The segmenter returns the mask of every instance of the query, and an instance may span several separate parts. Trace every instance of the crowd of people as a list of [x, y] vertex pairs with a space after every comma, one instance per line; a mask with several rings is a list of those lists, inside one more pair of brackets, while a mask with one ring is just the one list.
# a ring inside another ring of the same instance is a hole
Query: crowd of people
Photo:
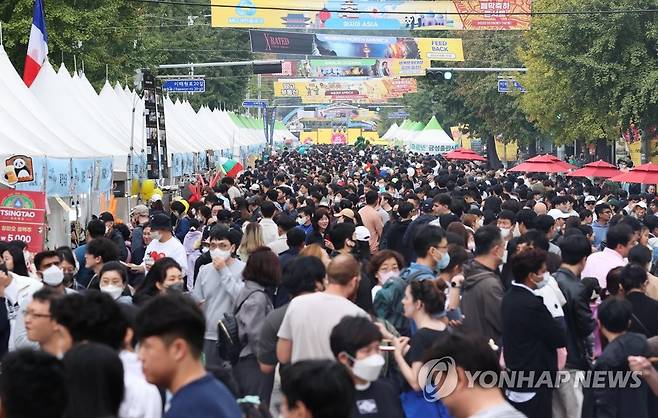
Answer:
[[[201, 173], [182, 182], [179, 195], [134, 206], [125, 223], [106, 211], [88, 222], [84, 244], [30, 254], [22, 241], [0, 242], [0, 355], [0, 416], [10, 418], [170, 418], [223, 417], [384, 418], [658, 417], [658, 374], [652, 365], [658, 357], [658, 201], [655, 186], [621, 185], [594, 179], [509, 173], [472, 162], [454, 162], [395, 149], [318, 146], [265, 155], [236, 178]], [[624, 383], [586, 376], [610, 376], [609, 372], [628, 373], [632, 378]], [[427, 370], [428, 364], [448, 357], [452, 368]], [[496, 382], [502, 375], [526, 377]], [[199, 193], [188, 194], [190, 182]]]

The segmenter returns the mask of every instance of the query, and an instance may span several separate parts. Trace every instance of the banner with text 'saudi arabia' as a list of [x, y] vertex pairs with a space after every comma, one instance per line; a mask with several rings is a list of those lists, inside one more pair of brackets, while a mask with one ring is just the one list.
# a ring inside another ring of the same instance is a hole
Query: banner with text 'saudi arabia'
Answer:
[[418, 30], [528, 30], [531, 26], [532, 0], [447, 0], [425, 1], [393, 0], [276, 0], [211, 0], [211, 23], [213, 27], [223, 27], [269, 29], [311, 29], [376, 30], [397, 30], [401, 31]]
[[462, 40], [457, 38], [423, 38], [339, 35], [304, 33], [254, 30], [250, 30], [252, 53], [269, 53], [318, 57], [402, 59], [412, 59], [459, 62], [464, 60]]

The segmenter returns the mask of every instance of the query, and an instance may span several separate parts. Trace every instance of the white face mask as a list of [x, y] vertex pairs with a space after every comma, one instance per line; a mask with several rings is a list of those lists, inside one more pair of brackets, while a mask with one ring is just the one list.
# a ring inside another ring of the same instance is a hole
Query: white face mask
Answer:
[[379, 377], [381, 370], [385, 363], [384, 357], [380, 354], [374, 354], [362, 359], [354, 359], [353, 357], [349, 356], [353, 361], [352, 371], [355, 376], [369, 382], [375, 382]]
[[544, 287], [548, 284], [550, 277], [551, 277], [549, 272], [545, 272], [543, 275], [542, 280], [539, 282], [535, 283], [537, 287], [537, 291], [538, 290]]
[[215, 259], [216, 258], [222, 259], [225, 260], [229, 259], [231, 256], [231, 252], [227, 250], [215, 249], [214, 249], [210, 251], [211, 258]]
[[484, 220], [483, 218], [479, 218], [476, 223], [477, 223], [478, 226], [481, 227], [484, 225]]
[[394, 271], [389, 271], [382, 273], [379, 274], [379, 279], [380, 283], [382, 286], [392, 278], [397, 276], [399, 275], [399, 271], [393, 270]]
[[150, 235], [152, 240], [159, 241], [161, 238], [161, 233], [158, 231], [151, 231]]
[[124, 288], [122, 287], [117, 286], [113, 285], [110, 285], [106, 286], [101, 286], [100, 288], [101, 292], [106, 293], [115, 300], [119, 298], [123, 292]]
[[60, 268], [55, 265], [53, 265], [42, 272], [42, 277], [43, 281], [46, 285], [53, 286], [59, 286], [63, 282], [64, 278], [64, 273]]
[[475, 242], [473, 241], [468, 241], [468, 245], [467, 243], [468, 249], [470, 251], [474, 251], [475, 249]]
[[304, 217], [301, 217], [297, 218], [297, 221], [298, 225], [304, 225], [306, 222], [306, 218]]
[[501, 233], [501, 237], [504, 239], [505, 239], [509, 236], [511, 232], [511, 228], [500, 228]]

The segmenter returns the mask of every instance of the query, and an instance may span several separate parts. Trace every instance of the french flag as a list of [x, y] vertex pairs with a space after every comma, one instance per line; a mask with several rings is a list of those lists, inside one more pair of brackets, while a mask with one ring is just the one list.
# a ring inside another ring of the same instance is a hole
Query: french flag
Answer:
[[40, 70], [47, 59], [48, 49], [48, 39], [45, 22], [44, 11], [42, 0], [35, 0], [35, 5], [34, 12], [25, 64], [23, 79], [26, 85], [30, 87]]

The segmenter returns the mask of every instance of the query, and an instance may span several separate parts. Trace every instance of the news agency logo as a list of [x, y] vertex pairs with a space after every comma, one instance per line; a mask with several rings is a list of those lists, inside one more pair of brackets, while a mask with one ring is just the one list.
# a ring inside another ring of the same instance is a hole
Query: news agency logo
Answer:
[[[479, 387], [486, 389], [496, 388], [503, 389], [511, 388], [538, 389], [546, 388], [553, 389], [566, 385], [591, 389], [638, 389], [642, 383], [642, 373], [631, 371], [610, 371], [604, 370], [582, 371], [515, 371], [505, 370], [497, 372], [491, 371], [479, 371], [473, 372], [463, 370], [467, 388]], [[459, 379], [454, 359], [448, 356], [440, 359], [433, 359], [425, 363], [421, 368], [418, 375], [418, 383], [422, 390], [424, 398], [429, 402], [436, 402], [452, 394], [459, 383]]]

